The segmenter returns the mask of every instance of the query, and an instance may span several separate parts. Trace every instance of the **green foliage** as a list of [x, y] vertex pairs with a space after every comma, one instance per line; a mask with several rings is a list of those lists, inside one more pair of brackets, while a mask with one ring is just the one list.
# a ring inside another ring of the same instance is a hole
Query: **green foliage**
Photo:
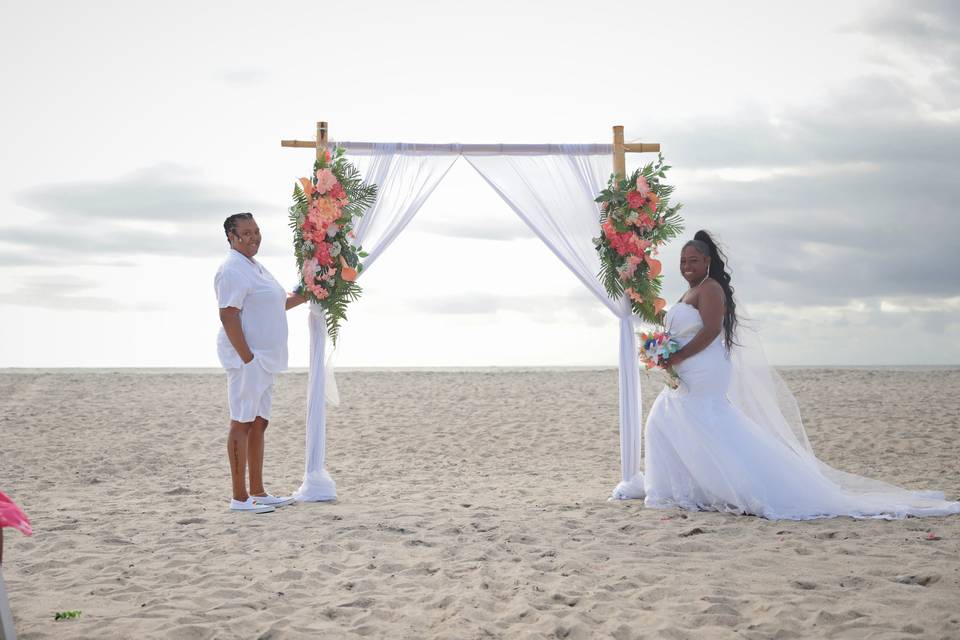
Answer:
[[314, 249], [308, 237], [304, 237], [304, 224], [308, 217], [312, 198], [304, 190], [300, 183], [295, 184], [292, 205], [289, 209], [289, 224], [294, 236], [294, 246], [298, 270], [301, 280], [298, 290], [306, 297], [324, 308], [327, 330], [332, 342], [336, 343], [342, 323], [347, 319], [346, 312], [348, 305], [360, 297], [362, 289], [356, 282], [343, 279], [343, 264], [359, 273], [364, 269], [361, 260], [369, 255], [352, 242], [353, 226], [376, 201], [377, 185], [364, 183], [359, 170], [347, 159], [343, 148], [337, 146], [330, 154], [317, 160], [309, 180], [315, 187], [317, 183], [316, 172], [321, 169], [329, 169], [337, 179], [346, 194], [346, 202], [339, 211], [339, 217], [335, 222], [338, 228], [333, 237], [324, 237], [321, 241], [327, 244], [333, 259], [333, 266], [324, 268], [323, 273], [328, 274], [334, 269], [336, 274], [321, 280], [315, 280], [315, 285], [323, 288], [328, 296], [324, 298], [318, 297], [307, 287], [303, 275], [303, 268], [307, 260], [314, 257]]
[[[666, 173], [671, 167], [665, 163], [663, 156], [658, 154], [657, 160], [637, 169], [628, 177], [610, 176], [607, 186], [595, 199], [601, 205], [600, 224], [607, 225], [618, 234], [629, 234], [650, 245], [640, 253], [631, 248], [623, 256], [616, 250], [605, 232], [593, 240], [601, 261], [601, 268], [598, 277], [610, 297], [616, 299], [633, 292], [630, 298], [633, 312], [648, 322], [660, 324], [663, 320], [663, 312], [657, 313], [654, 302], [660, 295], [663, 276], [651, 277], [649, 259], [637, 264], [634, 274], [629, 275], [628, 257], [633, 256], [655, 256], [659, 247], [680, 235], [685, 227], [679, 214], [682, 204], [670, 204], [674, 187], [665, 183]], [[631, 208], [628, 194], [635, 189], [639, 177], [644, 178], [649, 186], [649, 192], [656, 195], [656, 207], [647, 203], [637, 209]], [[638, 223], [638, 219], [646, 213], [653, 226]]]
[[78, 618], [82, 612], [78, 610], [68, 610], [70, 611], [56, 612], [53, 620], [57, 621], [60, 620]]

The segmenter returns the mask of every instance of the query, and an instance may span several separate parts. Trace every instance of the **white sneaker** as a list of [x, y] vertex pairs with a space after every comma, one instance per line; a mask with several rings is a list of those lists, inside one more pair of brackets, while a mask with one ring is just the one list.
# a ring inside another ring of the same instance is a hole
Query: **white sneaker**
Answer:
[[252, 497], [243, 502], [235, 499], [231, 499], [229, 510], [238, 511], [244, 511], [258, 514], [263, 513], [267, 513], [275, 511], [275, 507], [265, 504], [258, 503]]
[[296, 501], [293, 496], [287, 497], [274, 496], [268, 493], [266, 496], [258, 496], [254, 495], [250, 497], [258, 504], [279, 507], [289, 505]]

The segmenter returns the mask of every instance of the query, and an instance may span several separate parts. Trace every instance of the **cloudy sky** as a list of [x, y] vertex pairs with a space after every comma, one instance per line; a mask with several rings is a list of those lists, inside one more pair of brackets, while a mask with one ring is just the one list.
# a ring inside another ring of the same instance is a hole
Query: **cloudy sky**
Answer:
[[[221, 220], [232, 211], [253, 210], [266, 237], [259, 259], [284, 283], [296, 281], [285, 212], [294, 179], [309, 170], [311, 152], [280, 148], [280, 138], [311, 138], [317, 119], [330, 120], [332, 136], [350, 140], [429, 142], [609, 142], [613, 124], [624, 124], [627, 139], [662, 143], [690, 231], [708, 227], [723, 241], [732, 259], [738, 296], [763, 332], [772, 361], [782, 364], [960, 364], [960, 150], [960, 5], [953, 2], [514, 2], [319, 3], [307, 2], [0, 2], [0, 84], [4, 89], [0, 193], [0, 367], [216, 366], [214, 339], [218, 322], [211, 278], [226, 249]], [[364, 298], [354, 306], [337, 356], [342, 366], [614, 365], [617, 345], [616, 322], [461, 159], [405, 232], [364, 277]], [[291, 366], [306, 365], [305, 309], [291, 311]], [[681, 294], [677, 246], [666, 251], [668, 300]]]

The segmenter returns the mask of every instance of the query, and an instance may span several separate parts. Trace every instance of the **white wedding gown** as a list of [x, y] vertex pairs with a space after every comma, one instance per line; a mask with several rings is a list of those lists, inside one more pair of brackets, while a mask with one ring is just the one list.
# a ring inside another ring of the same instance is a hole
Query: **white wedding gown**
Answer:
[[[722, 334], [706, 348], [676, 367], [682, 383], [677, 390], [665, 388], [653, 405], [647, 418], [644, 487], [647, 507], [675, 507], [756, 515], [771, 519], [808, 519], [839, 516], [863, 518], [895, 518], [960, 514], [960, 502], [945, 501], [941, 492], [912, 491], [867, 478], [841, 472], [818, 460], [810, 448], [792, 395], [775, 372], [767, 366], [761, 351], [746, 346], [727, 352]], [[697, 308], [679, 302], [666, 314], [667, 329], [682, 346], [691, 340], [703, 325]]]

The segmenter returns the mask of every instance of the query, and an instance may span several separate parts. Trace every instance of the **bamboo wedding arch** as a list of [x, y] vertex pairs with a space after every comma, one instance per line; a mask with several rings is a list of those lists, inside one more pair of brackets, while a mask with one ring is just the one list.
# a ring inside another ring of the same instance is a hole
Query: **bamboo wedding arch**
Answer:
[[[613, 126], [613, 143], [570, 145], [546, 144], [421, 144], [330, 141], [328, 123], [320, 120], [316, 127], [316, 134], [313, 140], [281, 140], [281, 147], [314, 149], [317, 160], [321, 159], [331, 144], [343, 147], [345, 151], [365, 155], [389, 154], [402, 147], [402, 152], [422, 157], [432, 156], [468, 156], [475, 169], [480, 170], [475, 163], [479, 156], [548, 156], [578, 153], [600, 158], [608, 154], [612, 155], [612, 172], [622, 178], [626, 177], [626, 153], [660, 152], [660, 143], [625, 143], [623, 125]], [[306, 467], [303, 484], [295, 494], [300, 501], [327, 501], [336, 499], [336, 484], [325, 468], [326, 398], [336, 405], [336, 386], [329, 361], [325, 357], [325, 336], [320, 305], [311, 304], [310, 323], [310, 374], [308, 380], [306, 446]], [[621, 481], [612, 492], [612, 500], [643, 497], [642, 450], [642, 430], [639, 370], [634, 320], [629, 303], [607, 299], [607, 305], [620, 319], [619, 386]], [[584, 284], [590, 287], [591, 274], [567, 264]], [[531, 226], [530, 221], [522, 209], [508, 200], [508, 204]], [[566, 263], [555, 247], [534, 227], [534, 232]], [[603, 181], [602, 168], [593, 163], [594, 181]], [[485, 179], [507, 200], [506, 195], [484, 174]], [[586, 193], [584, 203], [591, 202], [593, 195]], [[421, 199], [412, 210], [411, 217], [422, 203]]]

